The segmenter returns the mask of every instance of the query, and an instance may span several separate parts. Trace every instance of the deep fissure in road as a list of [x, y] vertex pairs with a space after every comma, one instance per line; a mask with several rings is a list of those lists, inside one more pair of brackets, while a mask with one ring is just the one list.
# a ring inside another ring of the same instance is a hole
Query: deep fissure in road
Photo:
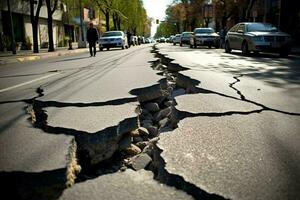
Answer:
[[[196, 87], [200, 82], [200, 81], [192, 79], [179, 73], [180, 71], [189, 70], [183, 67], [176, 63], [172, 63], [173, 60], [159, 53], [158, 49], [154, 46], [152, 51], [158, 59], [152, 63], [152, 69], [162, 71], [158, 74], [166, 77], [167, 89], [169, 92], [170, 98], [172, 102], [172, 108], [171, 119], [174, 118], [176, 122], [176, 125], [161, 130], [160, 132], [162, 135], [164, 131], [171, 131], [176, 128], [179, 121], [177, 120], [181, 120], [180, 116], [180, 112], [175, 107], [177, 104], [174, 98], [176, 96], [195, 93], [198, 91]], [[150, 170], [154, 173], [155, 177], [154, 178], [159, 182], [175, 188], [179, 190], [183, 191], [190, 195], [196, 199], [211, 199], [222, 200], [226, 198], [216, 194], [212, 194], [205, 191], [195, 185], [191, 183], [186, 181], [182, 176], [175, 174], [169, 173], [166, 169], [166, 164], [161, 154], [164, 151], [155, 144], [152, 155], [153, 161], [146, 169]]]
[[[201, 81], [195, 80], [180, 73], [180, 71], [189, 70], [177, 64], [172, 62], [173, 60], [160, 53], [154, 45], [152, 52], [158, 59], [151, 62], [153, 69], [159, 71], [157, 74], [164, 77], [159, 83], [148, 87], [134, 89], [129, 93], [138, 97], [136, 98], [117, 99], [105, 102], [81, 103], [69, 103], [50, 101], [41, 101], [36, 98], [24, 101], [29, 104], [29, 111], [34, 127], [38, 128], [47, 133], [54, 134], [62, 134], [74, 136], [74, 147], [77, 148], [70, 153], [74, 155], [70, 162], [70, 169], [66, 175], [67, 181], [63, 189], [71, 186], [75, 183], [81, 182], [89, 179], [93, 179], [105, 174], [120, 172], [130, 168], [136, 170], [144, 169], [151, 170], [155, 176], [155, 180], [183, 191], [197, 199], [224, 199], [224, 197], [214, 194], [208, 193], [195, 185], [184, 180], [184, 178], [176, 174], [171, 174], [165, 169], [166, 164], [161, 154], [162, 150], [156, 144], [159, 139], [159, 135], [165, 132], [174, 130], [180, 120], [189, 117], [205, 116], [212, 117], [219, 117], [233, 115], [247, 115], [264, 111], [273, 111], [285, 114], [300, 115], [297, 113], [289, 113], [273, 109], [253, 101], [247, 99], [234, 85], [240, 81], [239, 76], [234, 77], [235, 81], [228, 86], [234, 90], [240, 95], [240, 99], [235, 97], [198, 87]], [[67, 128], [50, 126], [47, 122], [48, 115], [44, 109], [48, 107], [57, 107], [62, 108], [71, 106], [82, 107], [112, 105], [120, 105], [134, 101], [138, 100], [139, 104], [136, 117], [125, 119], [117, 125], [93, 133]], [[224, 97], [247, 102], [262, 107], [260, 109], [247, 112], [231, 111], [224, 113], [191, 113], [177, 110], [175, 106], [177, 103], [173, 97], [192, 93], [215, 94]], [[43, 96], [43, 90], [39, 87], [37, 91], [39, 97]]]
[[[45, 108], [50, 107], [62, 107], [74, 106], [81, 107], [111, 105], [119, 105], [133, 101], [136, 99], [120, 99], [107, 102], [96, 102], [88, 104], [78, 103], [68, 104], [68, 103], [49, 101], [40, 101], [35, 98], [26, 102], [29, 104], [28, 109], [34, 127], [41, 129], [46, 133], [55, 134], [62, 134], [74, 136], [76, 147], [76, 156], [73, 160], [74, 165], [72, 173], [65, 176], [72, 179], [67, 181], [66, 187], [70, 187], [75, 183], [95, 178], [102, 175], [126, 170], [126, 168], [131, 168], [135, 170], [146, 169], [151, 170], [156, 173], [156, 177], [161, 177], [161, 173], [168, 174], [160, 169], [164, 169], [164, 162], [160, 162], [160, 151], [155, 144], [157, 143], [159, 134], [176, 128], [178, 123], [173, 95], [177, 92], [182, 93], [190, 93], [194, 91], [194, 85], [199, 82], [189, 82], [186, 76], [181, 76], [178, 72], [185, 69], [176, 64], [171, 64], [172, 60], [159, 55], [157, 51], [156, 55], [160, 57], [157, 61], [153, 62], [152, 68], [161, 72], [159, 74], [165, 77], [157, 84], [148, 87], [135, 89], [129, 92], [137, 97], [140, 104], [137, 113], [137, 117], [123, 120], [116, 126], [109, 127], [103, 130], [93, 133], [61, 127], [56, 127], [50, 126], [47, 122], [48, 116]], [[169, 174], [165, 179], [157, 179], [162, 183], [175, 187], [188, 193], [196, 198], [207, 196], [207, 193], [191, 184], [186, 182], [178, 176]], [[40, 87], [37, 91], [39, 93], [39, 97], [43, 96], [43, 91]]]

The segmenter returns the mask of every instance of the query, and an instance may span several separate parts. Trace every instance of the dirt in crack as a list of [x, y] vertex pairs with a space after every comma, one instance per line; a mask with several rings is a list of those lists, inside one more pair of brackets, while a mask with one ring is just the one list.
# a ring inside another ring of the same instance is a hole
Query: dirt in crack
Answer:
[[[28, 111], [31, 116], [31, 121], [34, 127], [40, 129], [49, 134], [61, 134], [74, 136], [77, 147], [77, 156], [78, 162], [81, 167], [81, 172], [77, 175], [76, 182], [80, 182], [98, 177], [105, 174], [113, 173], [123, 171], [129, 168], [136, 170], [145, 169], [152, 161], [154, 145], [158, 140], [159, 133], [175, 128], [177, 124], [174, 106], [174, 102], [171, 93], [175, 87], [174, 84], [175, 75], [169, 72], [166, 79], [162, 79], [160, 83], [148, 87], [135, 89], [129, 92], [136, 96], [140, 104], [136, 117], [125, 119], [117, 125], [93, 133], [62, 127], [56, 127], [49, 125], [47, 121], [48, 117], [46, 110], [47, 107], [57, 107], [61, 108], [70, 106], [75, 107], [114, 105], [118, 105], [133, 102], [133, 98], [111, 100], [107, 102], [95, 102], [88, 104], [78, 103], [69, 105], [68, 103], [49, 101], [41, 101], [36, 98], [26, 101], [28, 105]], [[43, 96], [43, 89], [37, 89], [38, 97]]]
[[[169, 186], [175, 187], [189, 194], [195, 198], [213, 199], [217, 195], [209, 194], [192, 184], [187, 182], [178, 175], [167, 173], [163, 159], [159, 157], [160, 151], [156, 145], [160, 135], [167, 131], [173, 131], [177, 126], [179, 117], [177, 115], [175, 96], [198, 92], [196, 87], [200, 82], [178, 73], [187, 69], [175, 63], [172, 63], [173, 60], [166, 57], [158, 52], [154, 46], [153, 52], [158, 59], [152, 62], [152, 68], [159, 71], [158, 74], [164, 77], [159, 83], [148, 87], [134, 89], [130, 91], [130, 94], [135, 95], [140, 105], [136, 117], [123, 120], [117, 125], [93, 133], [62, 127], [56, 127], [50, 126], [47, 122], [48, 115], [44, 109], [49, 106], [59, 108], [70, 106], [66, 103], [58, 102], [45, 102], [34, 99], [29, 103], [32, 108], [31, 116], [34, 126], [50, 134], [62, 134], [74, 136], [77, 147], [77, 156], [78, 162], [81, 167], [81, 171], [77, 176], [75, 183], [98, 177], [102, 175], [124, 171], [128, 168], [135, 170], [146, 169], [154, 172], [156, 180]], [[107, 102], [96, 102], [87, 105], [83, 104], [72, 104], [72, 106], [78, 106], [82, 107], [91, 105], [96, 106], [108, 105]], [[116, 104], [116, 102], [122, 104], [128, 100], [120, 99], [108, 102]], [[160, 176], [164, 174], [167, 176]]]
[[[141, 113], [140, 117], [141, 121], [141, 125], [147, 128], [153, 126], [157, 128], [158, 132], [158, 136], [166, 131], [171, 131], [177, 128], [178, 120], [180, 120], [179, 114], [175, 107], [177, 104], [175, 100], [176, 96], [199, 92], [196, 86], [200, 84], [200, 81], [195, 80], [183, 75], [178, 72], [188, 70], [176, 63], [172, 63], [173, 60], [159, 53], [158, 49], [154, 46], [152, 51], [158, 59], [152, 62], [152, 68], [161, 72], [157, 74], [165, 77], [165, 79], [161, 81], [162, 88], [162, 92], [166, 94], [163, 98], [154, 100], [146, 103], [141, 102]], [[150, 154], [153, 161], [146, 169], [151, 170], [154, 174], [154, 178], [159, 182], [185, 192], [196, 199], [225, 199], [221, 196], [208, 193], [195, 185], [184, 180], [184, 178], [176, 174], [169, 173], [165, 168], [165, 163], [161, 155], [162, 150], [154, 143]], [[156, 112], [160, 112], [167, 115], [162, 117]], [[159, 107], [162, 111], [157, 111]], [[166, 125], [165, 122], [169, 122]]]

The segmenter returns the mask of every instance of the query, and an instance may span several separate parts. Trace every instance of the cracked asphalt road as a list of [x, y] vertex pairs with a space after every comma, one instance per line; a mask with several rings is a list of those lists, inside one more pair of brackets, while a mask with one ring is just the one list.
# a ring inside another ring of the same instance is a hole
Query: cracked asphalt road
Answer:
[[208, 49], [204, 48], [192, 50], [187, 47], [179, 48], [164, 43], [157, 46], [159, 53], [174, 60], [172, 62], [191, 69], [180, 73], [200, 81], [195, 94], [188, 94], [175, 97], [179, 118], [178, 128], [161, 136], [158, 146], [162, 151], [161, 156], [166, 162], [166, 172], [182, 176], [185, 180], [210, 193], [219, 195], [231, 199], [300, 199], [300, 175], [300, 78], [299, 57], [279, 58], [273, 55], [260, 55], [256, 57], [242, 57], [238, 51], [231, 54], [224, 54], [222, 50]]
[[[105, 137], [109, 134], [119, 133], [121, 129], [129, 130], [135, 127], [137, 122], [128, 125], [127, 120], [137, 118], [136, 109], [139, 103], [136, 95], [131, 92], [138, 88], [145, 88], [155, 85], [164, 78], [151, 68], [154, 58], [150, 44], [122, 51], [118, 50], [99, 52], [95, 58], [89, 58], [88, 53], [37, 61], [21, 65], [17, 64], [0, 67], [0, 109], [2, 114], [0, 118], [0, 184], [12, 197], [19, 198], [18, 192], [24, 192], [23, 199], [97, 199], [100, 195], [105, 199], [160, 199], [182, 199], [199, 198], [193, 192], [207, 192], [205, 199], [223, 198], [236, 199], [300, 199], [300, 167], [300, 80], [299, 57], [281, 58], [271, 55], [260, 55], [256, 57], [243, 57], [238, 53], [226, 54], [221, 50], [200, 48], [196, 50], [167, 44], [157, 44], [158, 51], [174, 63], [189, 70], [178, 72], [198, 82], [194, 94], [178, 94], [175, 98], [178, 117], [178, 129], [161, 134], [157, 147], [162, 150], [160, 156], [165, 163], [164, 169], [170, 175], [165, 178], [175, 177], [193, 188], [190, 194], [186, 188], [169, 188], [175, 184], [160, 184], [152, 178], [153, 172], [141, 170], [137, 172], [129, 170], [124, 173], [116, 172], [78, 183], [68, 189], [58, 185], [65, 182], [69, 162], [66, 158], [74, 140], [80, 139], [97, 141], [96, 137]], [[35, 104], [40, 110], [44, 128], [34, 127], [26, 111], [27, 104]], [[46, 195], [49, 189], [49, 183], [54, 184], [55, 190]], [[41, 191], [32, 191], [37, 187]]]

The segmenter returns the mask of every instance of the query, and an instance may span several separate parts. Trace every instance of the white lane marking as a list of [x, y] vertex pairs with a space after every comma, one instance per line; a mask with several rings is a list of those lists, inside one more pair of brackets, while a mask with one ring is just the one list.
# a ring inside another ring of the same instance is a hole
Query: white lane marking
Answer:
[[58, 73], [52, 73], [54, 74], [50, 74], [36, 79], [30, 81], [15, 85], [16, 86], [13, 86], [6, 88], [0, 90], [0, 93], [14, 89], [20, 87], [30, 84], [34, 82], [38, 81], [54, 76], [60, 74]]

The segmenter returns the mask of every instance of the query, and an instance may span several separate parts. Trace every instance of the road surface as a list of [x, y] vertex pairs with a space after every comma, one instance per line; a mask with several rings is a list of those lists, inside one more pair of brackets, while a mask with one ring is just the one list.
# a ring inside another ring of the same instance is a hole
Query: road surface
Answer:
[[[89, 57], [88, 53], [52, 58], [18, 64], [0, 66], [0, 131], [0, 168], [1, 186], [11, 198], [28, 199], [96, 199], [100, 196], [104, 199], [194, 199], [299, 199], [300, 177], [300, 100], [300, 80], [299, 57], [279, 58], [275, 55], [263, 54], [253, 57], [243, 57], [238, 51], [227, 55], [220, 49], [211, 49], [203, 48], [193, 49], [165, 44], [157, 44], [155, 48], [150, 44], [123, 50], [116, 49], [100, 52], [94, 57]], [[123, 145], [133, 146], [144, 140], [152, 151], [146, 152], [146, 147], [140, 155], [150, 155], [150, 165], [146, 160], [147, 156], [135, 157], [137, 164], [128, 166], [115, 164], [124, 156]], [[131, 136], [140, 127], [145, 127], [148, 135]], [[158, 142], [151, 143], [157, 129], [161, 133]]]

